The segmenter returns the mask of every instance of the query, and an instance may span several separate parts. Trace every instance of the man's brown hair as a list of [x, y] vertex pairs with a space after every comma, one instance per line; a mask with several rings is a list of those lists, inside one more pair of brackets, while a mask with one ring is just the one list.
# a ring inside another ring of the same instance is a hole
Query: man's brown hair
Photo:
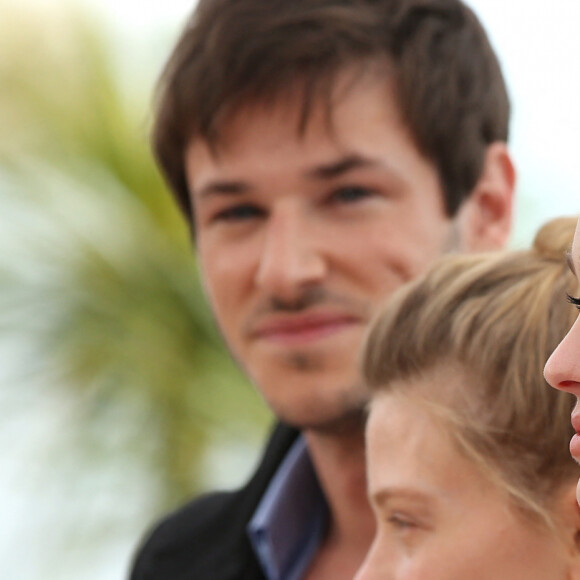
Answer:
[[385, 80], [392, 77], [398, 106], [420, 152], [433, 162], [440, 176], [448, 215], [453, 216], [474, 187], [482, 171], [487, 146], [494, 141], [508, 141], [509, 101], [498, 61], [485, 33], [474, 13], [459, 0], [200, 0], [168, 62], [160, 80], [153, 134], [153, 150], [168, 182], [184, 210], [192, 217], [193, 213], [184, 166], [185, 150], [193, 138], [203, 139], [213, 148], [219, 145], [220, 133], [230, 117], [248, 103], [271, 104], [296, 86], [301, 92], [301, 118], [297, 131], [305, 130], [313, 103], [322, 98], [331, 118], [331, 93], [337, 75], [345, 69], [360, 66], [361, 71], [370, 64], [384, 64]]

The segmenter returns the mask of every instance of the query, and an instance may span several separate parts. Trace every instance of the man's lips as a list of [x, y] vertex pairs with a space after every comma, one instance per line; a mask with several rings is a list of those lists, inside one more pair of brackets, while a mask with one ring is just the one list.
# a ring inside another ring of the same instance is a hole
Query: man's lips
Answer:
[[255, 325], [249, 334], [255, 339], [269, 341], [289, 346], [303, 344], [322, 339], [361, 323], [360, 317], [344, 313], [310, 313], [288, 315], [279, 315], [271, 316]]

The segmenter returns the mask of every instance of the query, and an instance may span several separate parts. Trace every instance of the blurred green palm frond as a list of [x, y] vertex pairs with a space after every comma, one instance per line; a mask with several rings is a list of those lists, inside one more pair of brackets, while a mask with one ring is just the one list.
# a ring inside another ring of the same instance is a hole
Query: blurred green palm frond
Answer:
[[122, 88], [114, 58], [97, 28], [78, 15], [61, 13], [19, 21], [15, 14], [9, 27], [0, 24], [0, 136], [0, 336], [0, 347], [8, 342], [19, 345], [18, 356], [11, 361], [11, 373], [23, 384], [31, 380], [68, 393], [76, 402], [71, 435], [90, 448], [99, 446], [99, 428], [116, 429], [108, 420], [113, 409], [124, 423], [116, 451], [138, 457], [150, 467], [151, 478], [159, 483], [161, 504], [173, 504], [202, 487], [208, 476], [203, 473], [204, 458], [217, 433], [250, 440], [262, 432], [270, 415], [224, 350], [201, 290], [187, 228], [155, 169], [146, 144], [149, 91], [140, 86], [135, 95]]
[[129, 83], [120, 78], [119, 60], [103, 31], [86, 16], [71, 7], [67, 9], [32, 13], [28, 10], [9, 9], [9, 18], [3, 18], [5, 25], [0, 22], [0, 126], [4, 127], [0, 141], [0, 157], [7, 159], [22, 155], [33, 155], [68, 170], [82, 169], [88, 165], [98, 165], [109, 173], [133, 195], [140, 199], [169, 236], [186, 240], [187, 230], [174, 204], [167, 194], [149, 153], [147, 116], [152, 90], [139, 84], [131, 91], [123, 90]]

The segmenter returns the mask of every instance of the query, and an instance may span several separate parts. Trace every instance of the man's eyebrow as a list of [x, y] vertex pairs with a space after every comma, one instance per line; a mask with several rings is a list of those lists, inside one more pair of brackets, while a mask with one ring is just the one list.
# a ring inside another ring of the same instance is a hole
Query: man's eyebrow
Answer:
[[335, 161], [331, 162], [327, 164], [323, 164], [308, 171], [308, 176], [312, 178], [326, 180], [338, 177], [354, 169], [376, 166], [380, 165], [379, 161], [374, 159], [368, 158], [356, 154], [352, 154]]
[[202, 198], [215, 195], [239, 195], [247, 192], [250, 188], [248, 184], [241, 181], [211, 181], [201, 187], [192, 190], [192, 195], [198, 198]]
[[[307, 170], [306, 175], [312, 179], [321, 180], [329, 180], [338, 177], [355, 169], [366, 167], [385, 166], [378, 160], [368, 158], [355, 154], [351, 154], [330, 163], [322, 164]], [[217, 181], [211, 181], [198, 188], [192, 189], [192, 196], [199, 198], [203, 198], [215, 195], [238, 195], [249, 192], [251, 187], [248, 183], [241, 181], [215, 180]]]
[[576, 269], [573, 260], [571, 251], [567, 251], [565, 255], [566, 259], [566, 262], [569, 268], [574, 275], [576, 275]]

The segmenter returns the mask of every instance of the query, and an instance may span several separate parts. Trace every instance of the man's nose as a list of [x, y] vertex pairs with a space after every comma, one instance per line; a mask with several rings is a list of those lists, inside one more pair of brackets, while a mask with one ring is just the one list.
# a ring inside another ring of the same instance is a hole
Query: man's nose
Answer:
[[282, 300], [293, 300], [299, 297], [305, 288], [318, 284], [326, 277], [327, 268], [321, 236], [322, 232], [318, 231], [313, 223], [295, 207], [289, 207], [284, 210], [271, 215], [264, 232], [256, 276], [256, 284], [272, 296]]

